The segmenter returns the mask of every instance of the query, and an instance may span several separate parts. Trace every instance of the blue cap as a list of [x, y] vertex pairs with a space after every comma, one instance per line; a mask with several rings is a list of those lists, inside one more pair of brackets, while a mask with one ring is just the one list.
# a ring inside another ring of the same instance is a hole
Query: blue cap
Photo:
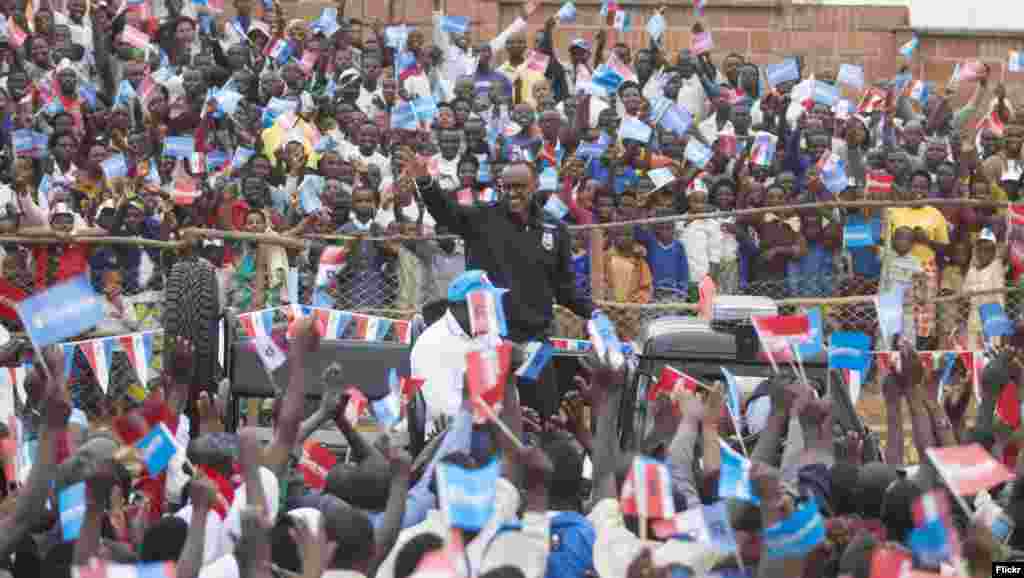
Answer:
[[570, 48], [580, 48], [584, 50], [589, 52], [591, 49], [589, 42], [582, 38], [576, 38], [570, 43]]
[[447, 299], [451, 302], [463, 302], [467, 299], [467, 295], [472, 292], [483, 289], [495, 290], [496, 289], [489, 279], [485, 271], [479, 270], [469, 270], [459, 275], [451, 281], [448, 288]]

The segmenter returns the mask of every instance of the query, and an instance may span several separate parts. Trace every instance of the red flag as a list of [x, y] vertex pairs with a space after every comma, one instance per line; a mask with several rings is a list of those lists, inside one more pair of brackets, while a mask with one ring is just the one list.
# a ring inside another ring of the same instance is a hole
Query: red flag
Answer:
[[963, 446], [933, 447], [928, 449], [926, 453], [951, 491], [961, 496], [972, 495], [1014, 478], [1012, 473], [1001, 463], [996, 460], [979, 444], [972, 444]]
[[716, 294], [716, 287], [712, 278], [706, 275], [701, 281], [698, 288], [699, 292], [699, 300], [698, 307], [699, 317], [706, 321], [711, 321], [713, 317], [713, 307]]
[[1017, 393], [1017, 386], [1013, 383], [1007, 383], [1003, 387], [997, 402], [996, 410], [996, 414], [1001, 421], [1015, 430], [1019, 427], [1021, 418], [1020, 411], [1020, 404]]
[[897, 578], [907, 576], [912, 568], [912, 556], [910, 552], [897, 546], [890, 546], [884, 545], [875, 547], [872, 555], [871, 566], [871, 578]]
[[772, 316], [752, 316], [751, 321], [757, 331], [762, 347], [763, 353], [772, 361], [789, 359], [792, 345], [806, 342], [810, 340], [810, 325], [808, 317], [804, 315]]
[[869, 196], [887, 196], [891, 194], [894, 180], [894, 176], [878, 171], [871, 171], [867, 173], [866, 190]]
[[675, 508], [669, 472], [666, 465], [649, 458], [637, 456], [622, 488], [621, 503], [622, 514], [637, 515], [647, 519], [668, 519], [675, 515]]
[[484, 351], [474, 351], [467, 353], [467, 382], [476, 405], [478, 399], [492, 407], [503, 401], [505, 392], [505, 384], [509, 375], [511, 360], [511, 345], [502, 341], [495, 349]]
[[692, 393], [696, 393], [698, 387], [699, 381], [687, 374], [668, 365], [664, 365], [662, 369], [659, 380], [650, 387], [647, 394], [648, 401], [653, 401], [657, 399], [658, 394], [663, 393], [670, 394], [680, 389], [684, 389]]
[[217, 498], [211, 508], [219, 515], [222, 520], [225, 519], [231, 503], [234, 499], [235, 489], [229, 480], [213, 469], [208, 466], [201, 465], [197, 468], [214, 484], [217, 489]]
[[12, 284], [6, 280], [0, 278], [0, 317], [12, 321], [16, 321], [19, 319], [17, 315], [16, 309], [17, 303], [29, 296], [26, 291]]
[[354, 386], [350, 386], [346, 391], [349, 396], [348, 402], [344, 412], [344, 416], [353, 427], [357, 425], [359, 419], [364, 413], [369, 403], [368, 399], [363, 392]]
[[337, 462], [336, 456], [320, 443], [313, 440], [307, 440], [303, 447], [303, 452], [298, 467], [303, 474], [306, 485], [320, 491], [325, 487], [328, 473]]

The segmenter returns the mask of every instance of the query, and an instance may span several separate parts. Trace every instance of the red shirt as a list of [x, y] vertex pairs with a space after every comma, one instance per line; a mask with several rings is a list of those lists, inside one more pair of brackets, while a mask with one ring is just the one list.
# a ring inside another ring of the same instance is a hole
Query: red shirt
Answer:
[[[35, 263], [35, 283], [37, 291], [41, 291], [50, 285], [65, 281], [87, 272], [88, 268], [88, 252], [87, 245], [81, 244], [67, 244], [65, 245], [49, 245], [37, 246], [32, 249]], [[59, 257], [59, 262], [55, 276], [52, 280], [48, 279], [49, 262], [51, 251], [56, 251], [59, 247], [64, 251]]]

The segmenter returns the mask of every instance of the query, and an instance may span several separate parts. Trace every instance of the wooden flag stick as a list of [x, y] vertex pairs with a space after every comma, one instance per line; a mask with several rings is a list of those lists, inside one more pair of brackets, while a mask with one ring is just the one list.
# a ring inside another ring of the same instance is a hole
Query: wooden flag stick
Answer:
[[508, 438], [516, 447], [520, 451], [524, 450], [525, 446], [515, 434], [494, 412], [493, 408], [477, 395], [476, 397], [476, 403], [486, 415]]

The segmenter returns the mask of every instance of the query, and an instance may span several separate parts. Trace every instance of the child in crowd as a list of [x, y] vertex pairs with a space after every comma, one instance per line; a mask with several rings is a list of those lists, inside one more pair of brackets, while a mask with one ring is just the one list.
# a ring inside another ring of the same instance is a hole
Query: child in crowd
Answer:
[[900, 227], [895, 230], [893, 237], [891, 252], [887, 257], [880, 282], [879, 293], [887, 293], [897, 290], [903, 290], [904, 313], [903, 328], [905, 335], [918, 335], [914, 332], [915, 322], [915, 308], [925, 296], [926, 281], [924, 268], [917, 258], [910, 252], [913, 245], [913, 230], [908, 227]]
[[[720, 222], [715, 219], [702, 218], [686, 221], [679, 221], [676, 225], [676, 232], [686, 249], [690, 283], [694, 285], [699, 284], [704, 277], [709, 275], [717, 279], [719, 264], [721, 260], [722, 234]], [[709, 191], [703, 180], [694, 180], [687, 191], [689, 203], [689, 213], [696, 214], [705, 213], [713, 210], [709, 200]]]
[[[647, 262], [652, 273], [656, 299], [668, 301], [681, 301], [687, 298], [690, 281], [689, 270], [689, 261], [686, 248], [682, 242], [675, 238], [675, 224], [670, 222], [653, 225], [653, 235], [641, 226], [636, 229], [636, 237], [646, 250]], [[656, 217], [671, 217], [675, 213], [669, 209], [662, 209], [656, 212]]]
[[[940, 283], [939, 296], [944, 297], [956, 295], [963, 291], [966, 277], [969, 269], [971, 257], [971, 246], [966, 242], [959, 242], [952, 246], [951, 257], [951, 262], [944, 267]], [[961, 305], [957, 302], [951, 301], [938, 303], [938, 309], [939, 349], [952, 349], [954, 345], [952, 338], [960, 328], [962, 316], [960, 312]]]
[[[995, 234], [988, 228], [981, 231], [974, 246], [973, 261], [964, 279], [963, 288], [965, 292], [975, 292], [1001, 289], [1005, 288], [1005, 267], [999, 253]], [[992, 294], [972, 296], [969, 302], [968, 321], [967, 325], [968, 347], [971, 351], [983, 350], [985, 346], [979, 309], [981, 305], [988, 303], [997, 303], [1005, 306], [1004, 294]], [[992, 345], [999, 345], [1000, 338], [992, 338]]]
[[[614, 301], [629, 303], [649, 303], [652, 297], [652, 274], [645, 257], [645, 252], [642, 246], [635, 242], [633, 231], [628, 227], [608, 229], [609, 242], [610, 246], [606, 253], [605, 271], [606, 285]], [[626, 220], [620, 217], [619, 221]]]

